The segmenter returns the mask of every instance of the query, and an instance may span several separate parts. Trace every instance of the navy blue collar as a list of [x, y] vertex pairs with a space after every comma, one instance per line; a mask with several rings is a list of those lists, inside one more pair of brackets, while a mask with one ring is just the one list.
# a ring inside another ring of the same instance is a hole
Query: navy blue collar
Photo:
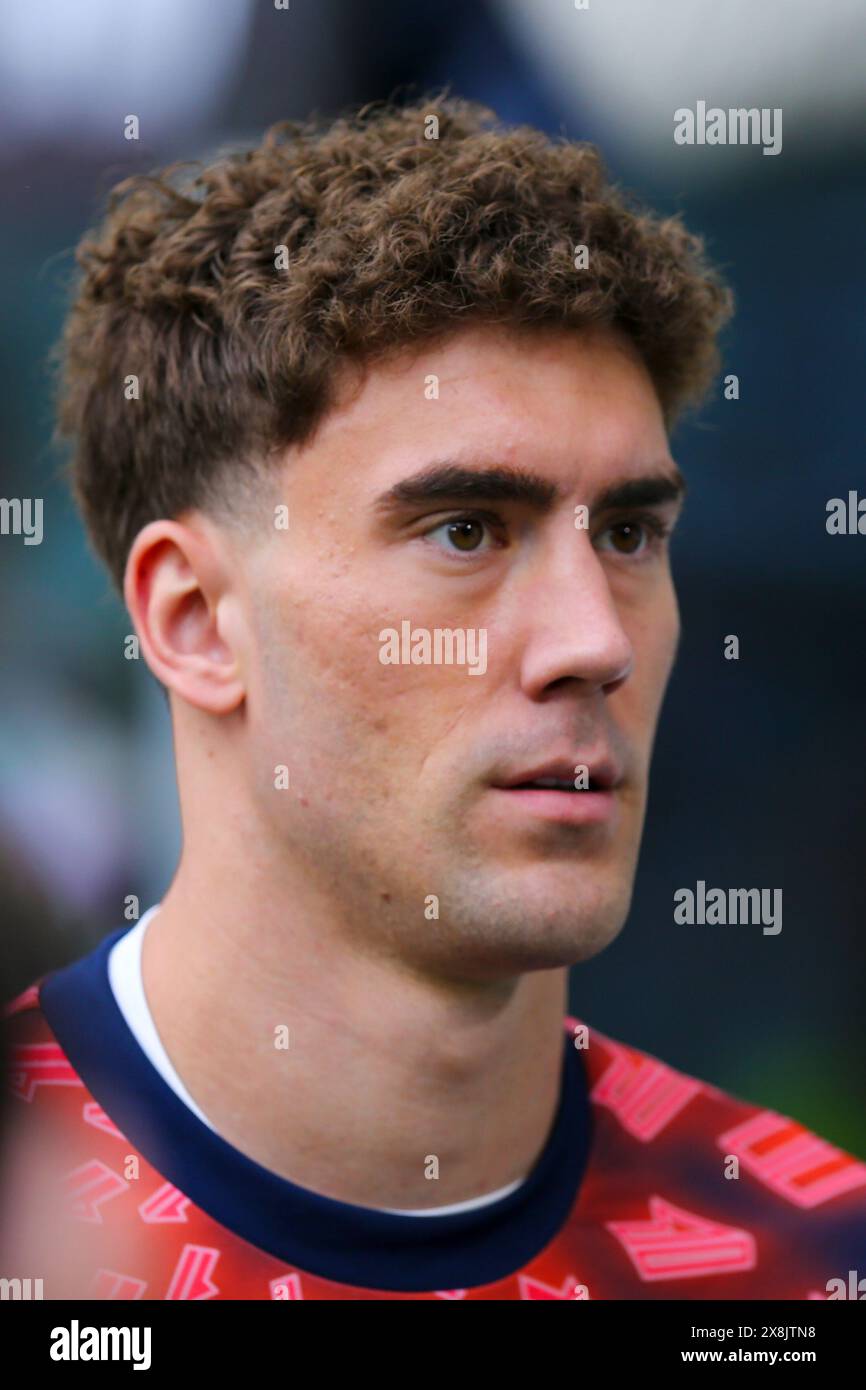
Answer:
[[93, 1096], [150, 1164], [204, 1212], [246, 1241], [295, 1268], [350, 1287], [413, 1292], [468, 1288], [495, 1282], [521, 1269], [544, 1249], [565, 1223], [577, 1196], [589, 1153], [591, 1116], [585, 1075], [580, 1056], [565, 1031], [560, 1102], [553, 1127], [533, 1171], [516, 1191], [488, 1206], [450, 1215], [422, 1218], [391, 1214], [333, 1200], [292, 1183], [251, 1160], [202, 1123], [166, 1083], [141, 1048], [118, 1007], [107, 974], [109, 950], [130, 927], [123, 927], [105, 939], [91, 954], [44, 979], [39, 993], [45, 1016], [63, 1050]]

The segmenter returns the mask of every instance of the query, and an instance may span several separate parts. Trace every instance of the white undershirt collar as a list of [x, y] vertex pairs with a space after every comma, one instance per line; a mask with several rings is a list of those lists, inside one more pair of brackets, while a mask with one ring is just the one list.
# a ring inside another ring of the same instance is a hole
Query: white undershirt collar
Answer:
[[[110, 952], [108, 966], [109, 982], [119, 1009], [142, 1050], [166, 1083], [193, 1113], [214, 1132], [218, 1132], [190, 1095], [169, 1059], [158, 1033], [145, 996], [141, 965], [142, 944], [148, 923], [158, 911], [158, 903], [143, 915], [137, 924], [121, 937]], [[424, 1210], [378, 1209], [401, 1215], [424, 1217], [444, 1216], [486, 1206], [504, 1198], [519, 1188], [526, 1179], [520, 1179], [502, 1188], [469, 1201]]]

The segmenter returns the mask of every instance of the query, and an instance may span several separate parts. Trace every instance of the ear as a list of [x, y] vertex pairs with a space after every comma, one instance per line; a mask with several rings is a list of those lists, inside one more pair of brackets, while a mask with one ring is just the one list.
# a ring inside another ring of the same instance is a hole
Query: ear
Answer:
[[161, 520], [150, 523], [137, 535], [127, 561], [124, 582], [124, 596], [150, 670], [167, 689], [201, 710], [217, 715], [229, 713], [241, 704], [246, 694], [242, 671], [242, 634], [230, 581], [229, 555], [217, 531], [196, 514], [180, 520]]

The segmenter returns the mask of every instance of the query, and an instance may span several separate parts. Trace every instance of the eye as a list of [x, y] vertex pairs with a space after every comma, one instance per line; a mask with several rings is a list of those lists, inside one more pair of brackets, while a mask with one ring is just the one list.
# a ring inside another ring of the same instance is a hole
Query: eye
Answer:
[[606, 545], [602, 544], [600, 548], [612, 550], [618, 555], [629, 557], [634, 556], [641, 556], [647, 552], [661, 547], [669, 533], [669, 526], [657, 516], [647, 516], [636, 518], [627, 518], [612, 524], [601, 532], [601, 537], [607, 537], [610, 543]]
[[495, 544], [491, 523], [486, 519], [477, 515], [467, 515], [448, 519], [425, 533], [425, 537], [440, 548], [455, 554], [468, 555], [483, 553], [491, 548], [491, 543]]

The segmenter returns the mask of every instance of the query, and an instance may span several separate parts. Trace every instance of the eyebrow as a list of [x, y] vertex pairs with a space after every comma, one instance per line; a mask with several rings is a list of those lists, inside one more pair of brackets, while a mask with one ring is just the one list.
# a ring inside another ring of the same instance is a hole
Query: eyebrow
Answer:
[[[408, 507], [449, 501], [521, 503], [542, 514], [550, 512], [564, 494], [558, 485], [529, 469], [494, 465], [473, 468], [447, 459], [433, 464], [396, 484], [375, 500], [375, 509], [386, 514]], [[594, 511], [604, 511], [622, 507], [651, 506], [680, 500], [686, 492], [686, 483], [680, 471], [675, 467], [611, 483], [598, 494], [592, 505]]]

